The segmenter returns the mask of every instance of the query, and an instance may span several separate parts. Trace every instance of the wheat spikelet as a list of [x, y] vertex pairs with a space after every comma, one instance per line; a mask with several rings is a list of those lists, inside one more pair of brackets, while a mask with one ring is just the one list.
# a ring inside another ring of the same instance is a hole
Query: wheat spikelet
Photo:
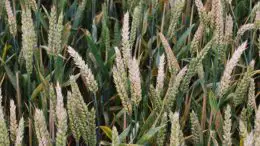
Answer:
[[81, 135], [86, 143], [88, 142], [90, 134], [89, 128], [87, 122], [88, 116], [89, 118], [88, 108], [84, 101], [79, 89], [78, 86], [75, 81], [75, 77], [74, 76], [70, 76], [70, 79], [72, 91], [72, 98], [76, 99], [75, 100], [74, 104], [76, 113], [73, 113], [79, 117], [79, 126]]
[[1, 130], [0, 135], [0, 145], [6, 146], [10, 145], [9, 136], [7, 126], [5, 122], [3, 108], [1, 105], [2, 103], [2, 97], [3, 99], [2, 95], [2, 91], [0, 87], [0, 132]]
[[208, 15], [204, 6], [203, 5], [202, 1], [200, 0], [195, 0], [195, 4], [198, 10], [199, 15], [200, 19], [204, 26], [211, 26], [211, 20], [210, 15]]
[[248, 133], [247, 132], [247, 128], [245, 123], [243, 122], [245, 121], [239, 120], [239, 131], [241, 138], [242, 139], [246, 138], [246, 137]]
[[[167, 127], [166, 126], [162, 128], [157, 135], [157, 142], [158, 146], [164, 146], [164, 144], [166, 137]], [[167, 113], [166, 112], [162, 114], [162, 117], [160, 121], [160, 125], [163, 125], [167, 123]]]
[[202, 61], [208, 53], [210, 49], [211, 48], [214, 41], [214, 38], [209, 42], [207, 44], [200, 52], [196, 58], [192, 58], [192, 60], [190, 61], [186, 75], [185, 75], [181, 84], [181, 87], [180, 88], [183, 93], [186, 93], [188, 91], [190, 82], [192, 77], [197, 73], [198, 67]]
[[235, 42], [238, 43], [240, 39], [244, 34], [245, 32], [250, 30], [255, 29], [255, 24], [253, 24], [249, 23], [249, 24], [242, 25], [237, 32], [237, 35], [235, 39]]
[[226, 107], [224, 121], [223, 133], [224, 131], [223, 139], [224, 137], [223, 144], [223, 145], [227, 146], [231, 146], [232, 145], [232, 141], [231, 136], [232, 136], [231, 129], [232, 125], [231, 114], [231, 109], [229, 105]]
[[48, 43], [49, 53], [55, 54], [54, 53], [54, 46], [55, 48], [54, 43], [55, 43], [54, 40], [56, 28], [57, 15], [56, 8], [55, 6], [52, 6], [50, 15], [49, 20], [49, 24], [48, 39]]
[[74, 138], [75, 138], [76, 142], [79, 142], [81, 135], [79, 125], [80, 120], [78, 116], [76, 114], [76, 110], [77, 110], [75, 106], [76, 106], [76, 99], [72, 96], [71, 92], [68, 92], [67, 100], [68, 98], [67, 104], [68, 102], [67, 107], [68, 111], [69, 123], [70, 129]]
[[214, 15], [215, 21], [214, 23], [215, 25], [216, 30], [215, 30], [217, 41], [218, 44], [222, 44], [223, 43], [224, 31], [224, 26], [223, 13], [223, 9], [222, 5], [221, 0], [213, 0], [212, 3], [212, 11]]
[[46, 146], [50, 145], [50, 136], [46, 126], [47, 125], [45, 119], [44, 115], [42, 111], [38, 109], [36, 109], [35, 112], [34, 119], [34, 123], [36, 134], [38, 140], [39, 146]]
[[120, 26], [118, 21], [116, 21], [114, 27], [114, 38], [113, 43], [114, 41], [114, 46], [118, 46], [120, 44], [121, 38], [120, 30]]
[[37, 9], [37, 4], [35, 0], [28, 0], [29, 4], [29, 5], [32, 9], [35, 13]]
[[11, 7], [10, 1], [9, 0], [5, 0], [5, 6], [8, 18], [9, 29], [10, 33], [14, 36], [12, 37], [15, 37], [17, 33], [17, 28], [16, 17], [15, 17]]
[[115, 63], [116, 63], [112, 70], [113, 74], [114, 82], [116, 86], [117, 91], [121, 100], [123, 106], [126, 111], [130, 114], [132, 110], [131, 103], [129, 102], [128, 93], [128, 85], [126, 68], [124, 64], [123, 58], [122, 58], [120, 50], [116, 47], [115, 46], [116, 59]]
[[16, 131], [16, 135], [15, 146], [22, 146], [24, 134], [24, 118], [22, 117], [19, 122], [19, 123], [18, 127]]
[[164, 105], [168, 110], [172, 109], [173, 106], [176, 99], [177, 93], [178, 93], [181, 82], [187, 70], [187, 66], [186, 66], [177, 74], [176, 78], [174, 78], [172, 77], [170, 81], [169, 86], [164, 99]]
[[31, 11], [26, 9], [23, 9], [22, 12], [22, 53], [24, 58], [26, 62], [26, 69], [29, 74], [31, 74], [33, 69], [33, 64], [32, 66], [33, 60], [33, 55], [34, 49], [37, 45], [36, 33], [35, 32], [32, 18]]
[[202, 129], [201, 129], [199, 121], [197, 115], [193, 110], [192, 113], [190, 115], [192, 130], [193, 140], [195, 144], [197, 144], [201, 142], [202, 136]]
[[182, 13], [182, 11], [185, 5], [185, 0], [177, 0], [174, 5], [174, 7], [172, 3], [171, 8], [171, 19], [167, 34], [168, 38], [172, 38], [175, 32], [178, 22], [177, 20], [178, 20]]
[[228, 15], [226, 18], [225, 29], [225, 42], [227, 43], [232, 40], [233, 32], [233, 20], [231, 16], [232, 15]]
[[255, 21], [256, 26], [259, 30], [260, 26], [260, 11], [258, 11], [256, 12]]
[[130, 47], [131, 49], [134, 44], [136, 38], [136, 34], [138, 27], [139, 29], [140, 22], [142, 17], [140, 16], [142, 16], [141, 11], [141, 4], [140, 4], [136, 7], [135, 7], [133, 15], [133, 18], [131, 28], [130, 38], [129, 43], [130, 41]]
[[254, 133], [254, 137], [255, 145], [258, 146], [260, 143], [260, 109], [259, 106], [256, 112], [255, 122]]
[[68, 53], [69, 51], [70, 57], [71, 55], [76, 65], [80, 70], [81, 74], [84, 78], [86, 82], [87, 88], [91, 91], [95, 93], [98, 89], [98, 85], [91, 70], [82, 58], [73, 48], [69, 46], [68, 49]]
[[127, 81], [127, 75], [126, 68], [123, 61], [123, 58], [122, 58], [120, 50], [116, 47], [115, 48], [116, 57], [115, 61], [117, 69], [117, 70], [119, 73], [120, 77], [122, 81], [121, 84], [123, 84], [127, 90], [128, 85], [126, 84], [128, 84]]
[[157, 82], [156, 87], [156, 91], [158, 94], [159, 96], [162, 90], [163, 90], [164, 82], [165, 75], [164, 70], [165, 60], [165, 56], [163, 53], [160, 57], [160, 60], [158, 68]]
[[192, 55], [195, 56], [195, 55], [199, 50], [198, 51], [199, 47], [201, 38], [202, 40], [204, 29], [204, 25], [200, 24], [197, 30], [194, 35], [193, 40], [192, 39], [190, 50]]
[[64, 26], [63, 25], [63, 12], [61, 12], [58, 19], [57, 24], [55, 28], [54, 36], [53, 40], [54, 38], [54, 51], [56, 52], [54, 52], [57, 56], [62, 50], [62, 35]]
[[253, 132], [251, 132], [248, 134], [247, 135], [244, 141], [244, 146], [254, 146], [254, 136]]
[[251, 17], [253, 17], [254, 18], [256, 14], [256, 12], [260, 10], [260, 2], [258, 2], [258, 4], [257, 2], [251, 11]]
[[149, 94], [151, 102], [152, 102], [153, 108], [153, 109], [157, 109], [157, 110], [162, 108], [161, 105], [162, 107], [162, 102], [160, 97], [158, 93], [154, 87], [152, 86], [154, 85], [150, 85], [150, 90]]
[[16, 113], [16, 107], [13, 100], [10, 100], [10, 137], [12, 142], [15, 142], [16, 138], [16, 133], [18, 125], [17, 126]]
[[231, 74], [233, 70], [233, 69], [237, 64], [241, 55], [242, 55], [243, 51], [246, 50], [247, 46], [246, 48], [247, 42], [243, 42], [245, 43], [241, 44], [238, 48], [233, 54], [231, 58], [227, 63], [223, 74], [220, 82], [218, 95], [220, 96], [218, 97], [222, 97], [226, 92], [230, 86], [231, 78]]
[[180, 69], [180, 67], [178, 63], [177, 59], [174, 54], [168, 42], [162, 33], [159, 33], [160, 38], [164, 47], [167, 59], [167, 64], [170, 72], [174, 74], [176, 74]]
[[78, 6], [77, 11], [75, 15], [75, 16], [74, 20], [75, 18], [73, 25], [73, 29], [79, 29], [77, 28], [81, 21], [83, 14], [84, 11], [87, 3], [87, 0], [82, 0], [80, 4]]
[[57, 126], [56, 141], [56, 145], [59, 146], [64, 146], [66, 145], [67, 135], [67, 113], [65, 107], [64, 109], [63, 98], [61, 91], [61, 89], [59, 83], [57, 83], [56, 89], [57, 97], [56, 112], [57, 122]]
[[250, 62], [250, 64], [247, 69], [247, 73], [246, 71], [243, 77], [238, 84], [236, 89], [235, 91], [235, 95], [237, 96], [234, 96], [233, 101], [235, 105], [236, 106], [244, 102], [248, 88], [250, 84], [250, 80], [252, 75], [253, 70], [254, 72], [254, 66], [255, 62], [254, 60]]
[[112, 146], [119, 146], [120, 142], [120, 141], [117, 129], [115, 126], [113, 126], [112, 131]]
[[87, 124], [88, 122], [88, 129], [90, 132], [90, 134], [88, 136], [88, 141], [89, 145], [91, 145], [95, 146], [97, 142], [96, 139], [96, 126], [95, 122], [96, 124], [95, 118], [96, 120], [96, 112], [94, 108], [92, 108], [91, 111], [88, 112], [88, 115], [89, 113]]
[[122, 39], [122, 50], [124, 62], [126, 67], [128, 67], [128, 62], [131, 58], [131, 52], [129, 38], [129, 13], [127, 12], [124, 16], [123, 22], [122, 33], [121, 31]]
[[[4, 0], [0, 0], [0, 16], [4, 15], [3, 14], [3, 13], [5, 2]], [[2, 18], [1, 16], [0, 19]]]
[[251, 78], [250, 81], [249, 89], [248, 94], [248, 99], [247, 106], [250, 111], [255, 110], [256, 110], [256, 104], [255, 97], [256, 99], [255, 92], [255, 83], [253, 78]]
[[171, 112], [170, 112], [171, 126], [170, 144], [170, 146], [174, 146], [174, 145], [178, 146], [183, 145], [183, 138], [184, 140], [183, 134], [181, 130], [180, 124], [179, 121], [179, 113], [175, 112], [174, 114]]
[[139, 66], [138, 60], [137, 60], [134, 58], [129, 61], [131, 61], [129, 65], [129, 78], [131, 85], [131, 99], [133, 103], [134, 103], [137, 107], [142, 99], [142, 95], [141, 91], [142, 93], [141, 86], [141, 80]]
[[114, 82], [116, 86], [117, 91], [121, 100], [122, 104], [124, 108], [128, 113], [129, 114], [133, 113], [132, 112], [132, 106], [130, 102], [128, 97], [128, 93], [125, 84], [124, 86], [124, 82], [120, 74], [119, 75], [120, 71], [119, 70], [115, 65], [112, 70], [113, 74]]

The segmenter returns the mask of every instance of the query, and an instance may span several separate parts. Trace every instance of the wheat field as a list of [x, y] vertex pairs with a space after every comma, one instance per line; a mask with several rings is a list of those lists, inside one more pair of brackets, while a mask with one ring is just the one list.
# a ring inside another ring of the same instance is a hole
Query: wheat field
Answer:
[[256, 0], [0, 0], [0, 146], [155, 146], [260, 146], [260, 79], [260, 2]]

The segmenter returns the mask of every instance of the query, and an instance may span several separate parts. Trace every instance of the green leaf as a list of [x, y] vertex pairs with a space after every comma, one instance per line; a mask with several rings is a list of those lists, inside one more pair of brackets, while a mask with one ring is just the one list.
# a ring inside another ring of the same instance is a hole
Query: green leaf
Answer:
[[151, 129], [145, 134], [139, 139], [141, 140], [138, 140], [137, 144], [141, 144], [142, 145], [146, 143], [154, 136], [155, 136], [156, 133], [162, 129], [165, 125], [164, 126], [156, 127]]
[[146, 131], [150, 129], [156, 120], [158, 111], [154, 110], [152, 112], [147, 119], [143, 125], [140, 130], [140, 132], [138, 136], [139, 137], [143, 135]]
[[121, 142], [125, 140], [127, 135], [128, 135], [132, 126], [130, 124], [119, 136], [119, 138]]
[[102, 130], [111, 141], [112, 139], [112, 131], [109, 127], [105, 126], [100, 126], [100, 127]]
[[176, 44], [176, 48], [180, 48], [186, 41], [187, 37], [189, 36], [192, 30], [195, 25], [193, 23], [181, 36], [178, 40]]

